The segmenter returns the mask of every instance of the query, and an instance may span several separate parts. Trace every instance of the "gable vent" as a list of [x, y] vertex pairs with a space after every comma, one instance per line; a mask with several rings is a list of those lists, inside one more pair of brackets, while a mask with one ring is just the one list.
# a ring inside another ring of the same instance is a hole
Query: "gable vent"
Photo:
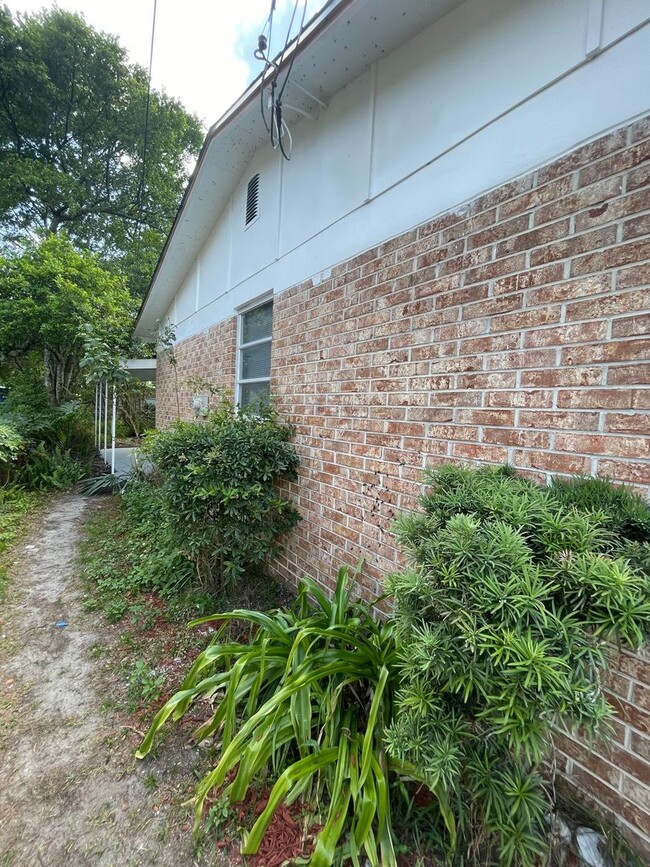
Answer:
[[252, 177], [247, 186], [246, 208], [245, 223], [246, 226], [250, 225], [259, 215], [259, 187], [260, 177], [259, 173]]

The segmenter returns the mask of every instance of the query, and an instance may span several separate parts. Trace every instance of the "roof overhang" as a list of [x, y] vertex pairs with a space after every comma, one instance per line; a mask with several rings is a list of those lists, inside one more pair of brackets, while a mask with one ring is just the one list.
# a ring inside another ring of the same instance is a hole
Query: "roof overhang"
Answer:
[[[285, 99], [283, 117], [291, 127], [305, 114], [314, 115], [340, 90], [360, 76], [366, 69], [459, 5], [462, 0], [345, 0], [330, 0], [319, 14], [313, 18], [284, 54], [280, 76], [295, 57]], [[256, 151], [269, 143], [260, 108], [260, 90], [263, 84], [261, 74], [229, 110], [209, 130], [136, 321], [135, 336], [150, 340], [222, 212]]]
[[124, 370], [127, 371], [132, 378], [145, 382], [155, 382], [156, 378], [157, 364], [157, 359], [153, 358], [147, 358], [145, 359], [127, 359], [122, 361], [121, 365]]

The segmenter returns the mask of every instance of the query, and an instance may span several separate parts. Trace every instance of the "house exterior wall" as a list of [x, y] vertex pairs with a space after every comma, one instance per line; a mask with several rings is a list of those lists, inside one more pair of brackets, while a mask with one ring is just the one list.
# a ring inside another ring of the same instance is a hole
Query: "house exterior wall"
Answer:
[[[215, 217], [215, 227], [166, 314], [183, 340], [232, 315], [232, 310], [271, 289], [277, 292], [327, 271], [333, 265], [477, 196], [647, 111], [650, 74], [650, 27], [647, 0], [477, 0], [467, 0], [423, 32], [375, 64], [336, 95], [315, 120], [303, 119], [292, 129], [293, 153], [289, 163], [268, 145], [259, 149], [234, 190], [228, 206]], [[260, 172], [260, 217], [252, 226], [244, 227], [246, 188], [252, 175]]]
[[[650, 117], [624, 126], [471, 201], [330, 267], [327, 278], [300, 282], [275, 296], [272, 355], [272, 388], [282, 412], [294, 423], [301, 464], [299, 481], [286, 486], [304, 518], [287, 540], [276, 569], [290, 583], [306, 572], [330, 589], [338, 567], [365, 557], [363, 580], [367, 595], [379, 594], [384, 576], [402, 562], [389, 528], [396, 512], [416, 508], [422, 469], [448, 461], [508, 463], [543, 483], [553, 474], [595, 473], [633, 484], [646, 496], [650, 490], [650, 292]], [[614, 811], [635, 845], [650, 856], [650, 665], [646, 657], [621, 653], [610, 683], [611, 701], [620, 713], [611, 750], [596, 755], [578, 742], [559, 737], [558, 764], [595, 804]], [[182, 414], [191, 417], [187, 376], [200, 374], [232, 390], [235, 385], [235, 318], [231, 317], [176, 345]], [[159, 425], [176, 413], [171, 369], [163, 363], [159, 373]]]
[[156, 391], [156, 428], [165, 427], [177, 418], [193, 419], [192, 396], [197, 393], [207, 393], [201, 386], [195, 387], [191, 380], [198, 377], [207, 381], [215, 388], [228, 392], [234, 392], [236, 345], [236, 317], [232, 316], [220, 323], [174, 346], [172, 352], [173, 364], [168, 353], [159, 352], [158, 357]]

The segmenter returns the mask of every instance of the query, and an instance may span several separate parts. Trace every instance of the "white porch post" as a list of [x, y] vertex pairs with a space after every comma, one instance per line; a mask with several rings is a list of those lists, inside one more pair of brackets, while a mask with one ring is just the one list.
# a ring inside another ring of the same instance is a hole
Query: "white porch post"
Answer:
[[112, 444], [111, 463], [111, 474], [115, 474], [115, 460], [116, 438], [116, 384], [113, 383], [112, 417], [111, 426], [111, 440]]
[[107, 451], [108, 445], [108, 403], [109, 387], [108, 380], [105, 381], [104, 398], [104, 451]]
[[94, 421], [94, 439], [95, 447], [98, 448], [99, 444], [98, 434], [99, 422], [98, 418], [99, 406], [99, 383], [96, 381], [95, 394]]

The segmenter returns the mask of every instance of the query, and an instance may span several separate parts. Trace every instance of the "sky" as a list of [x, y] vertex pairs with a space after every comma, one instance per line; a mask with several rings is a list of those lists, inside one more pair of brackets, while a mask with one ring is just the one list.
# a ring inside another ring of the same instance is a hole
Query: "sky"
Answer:
[[[197, 114], [206, 128], [215, 123], [260, 72], [263, 64], [254, 58], [258, 34], [264, 30], [272, 0], [157, 0], [156, 25], [152, 71], [152, 87], [179, 99], [187, 109]], [[154, 0], [57, 0], [3, 0], [13, 13], [33, 13], [52, 6], [82, 14], [88, 23], [96, 29], [116, 35], [128, 52], [130, 60], [148, 68]], [[276, 0], [272, 51], [274, 55], [283, 48], [295, 0]], [[324, 0], [298, 0], [298, 9], [292, 30], [294, 36], [302, 14], [303, 2], [307, 3], [306, 22], [324, 5]]]

